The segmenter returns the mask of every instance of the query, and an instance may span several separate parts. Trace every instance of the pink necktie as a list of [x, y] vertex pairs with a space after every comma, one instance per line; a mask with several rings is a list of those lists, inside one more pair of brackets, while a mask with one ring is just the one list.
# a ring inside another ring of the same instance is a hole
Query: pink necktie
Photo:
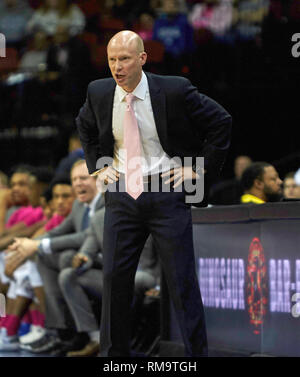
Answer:
[[125, 110], [124, 121], [124, 146], [126, 151], [125, 160], [125, 177], [126, 189], [127, 193], [135, 199], [137, 199], [143, 191], [143, 179], [141, 163], [140, 140], [138, 125], [132, 106], [132, 102], [135, 97], [130, 93], [126, 94], [127, 109]]

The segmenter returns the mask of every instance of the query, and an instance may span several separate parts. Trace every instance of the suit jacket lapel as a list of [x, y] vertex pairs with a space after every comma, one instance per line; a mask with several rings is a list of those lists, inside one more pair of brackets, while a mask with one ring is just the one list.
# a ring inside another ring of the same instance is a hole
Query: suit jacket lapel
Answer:
[[105, 204], [104, 193], [101, 193], [101, 195], [99, 199], [97, 201], [95, 208], [96, 211], [100, 209], [105, 206]]
[[161, 90], [160, 86], [155, 82], [155, 78], [149, 73], [145, 72], [148, 79], [149, 90], [154, 117], [155, 122], [159, 138], [164, 151], [168, 151], [167, 140], [168, 140], [167, 133], [167, 124], [166, 103], [166, 99], [164, 94]]
[[100, 139], [102, 135], [109, 135], [112, 139], [113, 141], [112, 126], [113, 103], [114, 99], [115, 87], [116, 85], [113, 79], [109, 79], [111, 80], [107, 80], [107, 86], [106, 84], [105, 89], [101, 94], [101, 99], [99, 105], [99, 109], [101, 128], [101, 132]]

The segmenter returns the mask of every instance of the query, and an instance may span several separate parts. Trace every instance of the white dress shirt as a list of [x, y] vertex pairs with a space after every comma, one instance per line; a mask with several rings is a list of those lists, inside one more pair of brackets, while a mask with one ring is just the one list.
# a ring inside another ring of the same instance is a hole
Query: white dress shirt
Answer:
[[[177, 164], [164, 152], [160, 143], [154, 119], [147, 78], [144, 72], [142, 72], [142, 77], [139, 83], [132, 93], [135, 97], [132, 103], [132, 105], [138, 124], [140, 135], [141, 146], [142, 168], [143, 175], [151, 175], [166, 171]], [[125, 173], [124, 160], [124, 155], [125, 151], [123, 141], [123, 125], [124, 115], [127, 105], [125, 98], [127, 93], [124, 89], [117, 85], [115, 90], [113, 108], [113, 116], [112, 121], [113, 135], [115, 140], [114, 149], [113, 167], [121, 173]]]

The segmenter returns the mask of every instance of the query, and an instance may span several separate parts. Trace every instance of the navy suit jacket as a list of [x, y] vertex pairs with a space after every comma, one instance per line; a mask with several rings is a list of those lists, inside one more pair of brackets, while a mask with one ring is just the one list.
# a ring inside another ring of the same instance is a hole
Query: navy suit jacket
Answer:
[[[202, 203], [195, 203], [194, 206], [206, 206], [209, 185], [217, 177], [221, 170], [230, 144], [231, 124], [231, 117], [223, 107], [207, 96], [198, 92], [197, 88], [186, 78], [174, 76], [164, 76], [146, 73], [148, 81], [151, 101], [157, 131], [162, 148], [171, 157], [204, 157], [206, 173], [205, 180], [205, 195]], [[90, 174], [101, 167], [97, 162], [100, 157], [113, 157], [114, 143], [112, 128], [112, 115], [114, 95], [116, 83], [112, 77], [91, 82], [88, 87], [86, 102], [80, 110], [76, 123]]]

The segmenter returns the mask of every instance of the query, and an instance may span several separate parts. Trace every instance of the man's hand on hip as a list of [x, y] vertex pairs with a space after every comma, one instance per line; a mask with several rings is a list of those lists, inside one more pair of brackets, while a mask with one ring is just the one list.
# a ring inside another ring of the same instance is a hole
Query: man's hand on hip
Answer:
[[174, 188], [178, 187], [181, 183], [187, 180], [199, 179], [200, 175], [197, 173], [193, 171], [192, 167], [178, 167], [180, 168], [175, 168], [171, 170], [161, 174], [161, 177], [169, 177], [169, 179], [163, 183], [167, 184], [173, 182], [175, 182], [174, 186], [173, 184], [173, 188]]
[[106, 167], [97, 172], [97, 176], [100, 183], [106, 185], [109, 183], [113, 183], [119, 180], [119, 172], [118, 172], [111, 166], [107, 166], [109, 167]]

